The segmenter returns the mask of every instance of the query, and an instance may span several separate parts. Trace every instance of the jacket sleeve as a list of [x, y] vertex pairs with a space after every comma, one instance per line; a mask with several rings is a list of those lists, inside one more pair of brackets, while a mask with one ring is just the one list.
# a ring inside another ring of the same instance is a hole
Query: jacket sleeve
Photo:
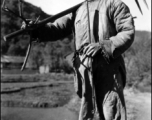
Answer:
[[109, 56], [113, 58], [117, 58], [119, 56], [123, 53], [130, 47], [134, 40], [134, 32], [135, 34], [134, 23], [133, 18], [128, 7], [123, 2], [119, 0], [115, 0], [115, 2], [111, 6], [109, 14], [109, 16], [114, 24], [115, 28], [117, 33], [116, 36], [113, 36], [108, 39], [110, 40], [104, 40], [105, 43], [103, 43], [106, 51], [109, 55]]
[[73, 27], [71, 16], [69, 15], [70, 16], [65, 16], [58, 19], [53, 23], [47, 23], [45, 26], [41, 27], [36, 31], [35, 30], [34, 37], [35, 35], [37, 39], [38, 38], [40, 42], [55, 41], [65, 37], [68, 35], [70, 35], [72, 32], [72, 25]]

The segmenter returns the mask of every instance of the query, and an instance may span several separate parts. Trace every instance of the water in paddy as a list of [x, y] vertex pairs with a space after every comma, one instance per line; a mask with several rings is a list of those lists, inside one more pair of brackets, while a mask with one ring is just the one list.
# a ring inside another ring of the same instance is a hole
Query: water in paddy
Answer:
[[44, 109], [27, 108], [18, 108], [12, 107], [14, 108], [10, 107], [2, 107], [1, 110], [1, 120], [77, 120], [77, 115], [73, 112], [64, 107]]

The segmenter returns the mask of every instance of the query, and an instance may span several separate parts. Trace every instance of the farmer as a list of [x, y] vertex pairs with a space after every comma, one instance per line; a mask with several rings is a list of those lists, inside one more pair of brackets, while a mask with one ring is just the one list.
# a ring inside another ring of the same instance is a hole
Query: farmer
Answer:
[[[77, 10], [69, 15], [56, 20], [54, 23], [49, 23], [37, 29], [32, 31], [33, 38], [39, 38], [39, 40], [43, 42], [48, 41], [55, 41], [62, 38], [68, 36], [66, 35], [74, 34], [75, 46], [75, 53], [73, 59], [73, 65], [75, 72], [74, 78], [76, 93], [77, 91], [78, 96], [82, 99], [80, 112], [79, 115], [79, 120], [92, 120], [95, 112], [98, 111], [100, 120], [126, 120], [126, 109], [123, 91], [126, 81], [126, 73], [124, 61], [122, 55], [131, 45], [134, 39], [134, 33], [135, 31], [133, 18], [128, 8], [125, 3], [120, 0], [90, 0], [84, 2]], [[22, 29], [27, 28], [26, 24], [22, 24]]]

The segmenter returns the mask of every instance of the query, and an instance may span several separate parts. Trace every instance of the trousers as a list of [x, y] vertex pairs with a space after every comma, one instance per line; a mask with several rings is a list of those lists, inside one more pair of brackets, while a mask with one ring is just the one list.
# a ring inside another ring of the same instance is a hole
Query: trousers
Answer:
[[98, 112], [99, 118], [97, 119], [102, 120], [125, 120], [127, 119], [126, 114], [126, 110], [125, 101], [123, 93], [123, 88], [122, 77], [119, 71], [118, 67], [114, 67], [111, 65], [107, 65], [104, 59], [99, 55], [97, 55], [94, 59], [93, 57], [93, 62], [90, 57], [85, 58], [84, 55], [80, 55], [74, 60], [75, 77], [74, 81], [75, 85], [75, 89], [78, 95], [81, 99], [81, 106], [79, 114], [79, 120], [93, 120], [94, 114], [92, 113], [93, 107], [92, 94], [92, 86], [91, 82], [92, 78], [90, 76], [90, 64], [92, 64], [93, 70], [93, 80], [95, 89], [96, 101], [95, 99], [96, 105], [96, 109]]

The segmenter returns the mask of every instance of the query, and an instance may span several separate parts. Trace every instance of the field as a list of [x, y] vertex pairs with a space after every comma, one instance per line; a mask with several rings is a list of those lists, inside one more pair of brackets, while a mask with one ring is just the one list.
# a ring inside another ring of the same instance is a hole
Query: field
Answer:
[[62, 106], [68, 102], [71, 98], [72, 93], [74, 92], [72, 84], [73, 84], [72, 78], [73, 77], [69, 75], [55, 74], [43, 74], [45, 75], [33, 74], [29, 75], [23, 74], [25, 75], [2, 75], [1, 78], [1, 102], [2, 106], [7, 106], [7, 107], [11, 106], [16, 107], [40, 107], [44, 108], [49, 107], [55, 107]]
[[[68, 74], [61, 73], [57, 73], [45, 74], [41, 75], [37, 73], [33, 74], [17, 74], [19, 75], [13, 74], [2, 74], [1, 79], [1, 99], [2, 117], [1, 115], [2, 120], [38, 120], [77, 120], [79, 108], [80, 108], [80, 100], [76, 95], [74, 91], [73, 82], [73, 76]], [[151, 95], [150, 93], [142, 93], [138, 91], [126, 88], [124, 92], [126, 100], [128, 120], [150, 120], [151, 112], [151, 103], [150, 99]]]

